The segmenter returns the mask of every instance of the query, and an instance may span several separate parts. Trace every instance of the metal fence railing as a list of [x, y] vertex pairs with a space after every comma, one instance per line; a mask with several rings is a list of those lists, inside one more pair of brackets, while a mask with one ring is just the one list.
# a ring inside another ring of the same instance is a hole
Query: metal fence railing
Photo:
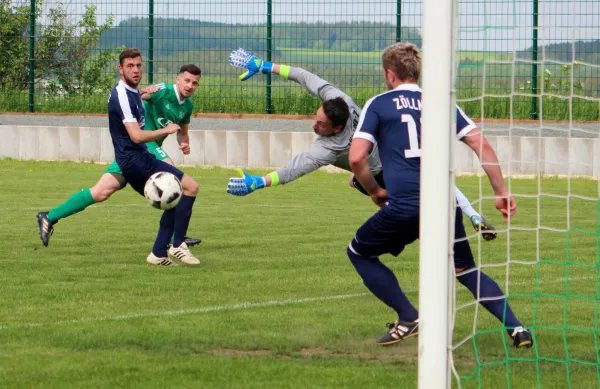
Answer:
[[[265, 59], [306, 68], [342, 88], [360, 104], [373, 95], [384, 90], [380, 67], [380, 54], [386, 46], [397, 41], [411, 41], [421, 46], [422, 1], [418, 0], [314, 0], [303, 2], [288, 0], [260, 0], [255, 2], [199, 0], [194, 2], [182, 0], [140, 0], [123, 3], [109, 0], [75, 0], [66, 3], [56, 0], [0, 0], [0, 112], [106, 112], [106, 94], [115, 83], [118, 52], [124, 47], [138, 47], [144, 55], [145, 74], [143, 83], [172, 82], [181, 64], [196, 63], [203, 69], [201, 87], [193, 98], [197, 112], [313, 114], [318, 102], [299, 87], [278, 77], [257, 76], [243, 83], [237, 79], [238, 70], [230, 67], [226, 59], [233, 48], [244, 47]], [[597, 120], [600, 71], [600, 6], [598, 1], [534, 0], [497, 1], [458, 0], [459, 11], [456, 56], [458, 68], [456, 83], [458, 99], [472, 117], [534, 119], [540, 116], [549, 119]]]

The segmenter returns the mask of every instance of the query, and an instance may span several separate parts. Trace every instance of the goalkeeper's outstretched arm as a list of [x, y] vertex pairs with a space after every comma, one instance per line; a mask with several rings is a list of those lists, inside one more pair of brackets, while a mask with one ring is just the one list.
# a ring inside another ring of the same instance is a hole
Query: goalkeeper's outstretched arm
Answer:
[[232, 66], [248, 69], [239, 77], [243, 82], [258, 73], [269, 74], [277, 74], [300, 84], [310, 93], [324, 101], [346, 96], [342, 91], [332, 85], [327, 81], [312, 73], [304, 69], [265, 61], [253, 55], [249, 52], [241, 48], [239, 48], [230, 54], [229, 60]]
[[233, 195], [244, 196], [253, 192], [258, 189], [273, 186], [286, 184], [323, 166], [331, 164], [335, 161], [335, 153], [317, 144], [314, 144], [310, 149], [297, 155], [285, 166], [264, 176], [252, 176], [241, 170], [241, 177], [232, 177], [229, 182], [227, 192]]

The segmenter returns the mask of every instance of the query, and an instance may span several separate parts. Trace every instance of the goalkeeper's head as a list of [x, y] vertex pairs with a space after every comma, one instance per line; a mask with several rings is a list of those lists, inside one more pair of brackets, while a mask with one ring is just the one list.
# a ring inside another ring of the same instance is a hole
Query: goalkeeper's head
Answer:
[[349, 119], [350, 114], [348, 104], [340, 97], [338, 97], [333, 99], [325, 101], [317, 111], [314, 123], [312, 127], [315, 133], [322, 136], [334, 136], [343, 130]]

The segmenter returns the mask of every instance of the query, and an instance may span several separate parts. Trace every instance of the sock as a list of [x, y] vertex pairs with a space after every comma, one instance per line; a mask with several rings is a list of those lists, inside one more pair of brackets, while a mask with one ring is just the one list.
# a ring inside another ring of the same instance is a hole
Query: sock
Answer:
[[175, 208], [163, 212], [163, 214], [160, 220], [160, 224], [157, 236], [152, 251], [156, 256], [162, 258], [167, 257], [167, 247], [170, 241], [173, 234], [175, 219]]
[[[458, 281], [469, 289], [475, 298], [477, 298], [478, 293], [478, 273], [480, 274], [479, 279], [480, 286], [479, 289], [479, 298], [486, 298], [499, 296], [503, 296], [503, 292], [495, 281], [481, 271], [477, 270], [461, 275], [457, 277]], [[523, 325], [516, 317], [506, 299], [506, 298], [495, 300], [483, 301], [479, 303], [483, 306], [499, 320], [506, 327], [509, 334], [511, 333], [510, 329]]]
[[54, 208], [49, 211], [47, 216], [50, 222], [54, 222], [83, 210], [89, 206], [95, 203], [89, 188], [86, 188], [81, 191], [74, 194], [66, 201], [62, 204]]
[[191, 196], [183, 195], [182, 196], [181, 200], [175, 208], [175, 221], [174, 226], [173, 247], [179, 247], [183, 242], [188, 228], [192, 213], [192, 208], [196, 198]]
[[463, 212], [469, 219], [470, 220], [472, 216], [476, 215], [480, 216], [478, 212], [477, 213], [464, 194], [457, 188], [455, 188], [455, 194], [458, 204]]
[[366, 287], [378, 298], [397, 312], [399, 320], [407, 322], [414, 322], [418, 317], [418, 312], [408, 299], [401, 289], [396, 277], [393, 272], [382, 263], [375, 257], [367, 258], [356, 254], [348, 248], [347, 252], [351, 262], [363, 280]]

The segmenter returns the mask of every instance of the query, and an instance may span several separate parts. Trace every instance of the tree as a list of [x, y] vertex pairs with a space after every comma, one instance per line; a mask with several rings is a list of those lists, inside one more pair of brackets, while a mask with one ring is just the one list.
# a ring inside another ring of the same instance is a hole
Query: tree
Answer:
[[[114, 48], [97, 49], [97, 44], [103, 32], [111, 28], [115, 18], [111, 15], [104, 24], [98, 25], [96, 19], [96, 7], [91, 5], [85, 6], [85, 11], [79, 21], [72, 21], [63, 5], [59, 3], [46, 11], [42, 0], [38, 0], [35, 11], [37, 15], [45, 13], [49, 22], [44, 25], [36, 25], [36, 33], [34, 49], [35, 67], [35, 82], [45, 81], [51, 93], [90, 93], [108, 90], [114, 82], [114, 72], [107, 72], [109, 64], [113, 65], [118, 57], [118, 51]], [[29, 5], [11, 6], [10, 0], [0, 0], [0, 48], [4, 58], [0, 63], [0, 85], [1, 89], [22, 90], [27, 87], [29, 78], [29, 35], [30, 9]]]

